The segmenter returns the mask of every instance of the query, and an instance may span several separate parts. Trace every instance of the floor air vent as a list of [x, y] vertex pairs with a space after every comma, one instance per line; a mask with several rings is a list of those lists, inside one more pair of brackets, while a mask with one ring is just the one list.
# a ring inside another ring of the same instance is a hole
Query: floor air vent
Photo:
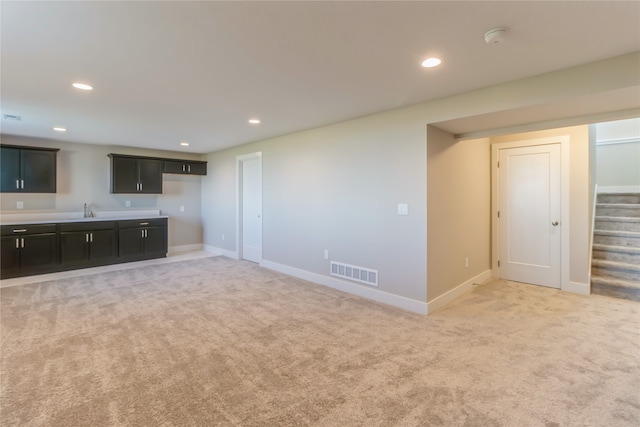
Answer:
[[331, 261], [330, 266], [332, 275], [367, 284], [373, 286], [378, 286], [378, 271], [371, 269], [355, 266], [337, 262]]

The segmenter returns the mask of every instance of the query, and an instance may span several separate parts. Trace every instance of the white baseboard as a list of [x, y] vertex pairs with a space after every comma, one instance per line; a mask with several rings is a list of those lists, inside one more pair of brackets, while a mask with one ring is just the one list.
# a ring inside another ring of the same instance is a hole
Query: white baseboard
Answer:
[[591, 289], [590, 284], [586, 283], [582, 283], [574, 282], [569, 281], [566, 287], [562, 288], [563, 292], [564, 291], [585, 295], [590, 295], [591, 291]]
[[492, 270], [489, 269], [481, 273], [466, 281], [447, 292], [437, 297], [433, 300], [427, 303], [428, 309], [428, 313], [432, 313], [436, 310], [444, 306], [468, 291], [472, 289], [474, 283], [481, 283], [492, 277]]
[[605, 193], [640, 193], [640, 185], [613, 186], [604, 186], [598, 185], [598, 194]]
[[198, 250], [202, 250], [203, 246], [202, 244], [192, 244], [188, 245], [168, 246], [168, 252], [169, 254], [173, 254], [183, 252], [193, 251]]
[[210, 245], [203, 245], [203, 250], [230, 258], [235, 259], [239, 259], [238, 257], [238, 253], [234, 251], [227, 250], [222, 248], [215, 247]]
[[392, 294], [376, 289], [369, 288], [364, 286], [335, 278], [280, 264], [270, 261], [264, 260], [259, 264], [263, 267], [311, 282], [365, 298], [400, 308], [412, 312], [423, 315], [427, 314], [427, 304], [420, 301]]

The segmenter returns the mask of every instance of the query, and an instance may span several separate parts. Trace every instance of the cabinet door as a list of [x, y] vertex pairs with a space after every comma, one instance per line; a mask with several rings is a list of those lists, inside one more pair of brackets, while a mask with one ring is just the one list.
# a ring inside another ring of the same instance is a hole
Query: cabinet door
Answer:
[[163, 163], [161, 160], [149, 159], [139, 159], [139, 181], [141, 185], [140, 193], [149, 194], [162, 194], [162, 179]]
[[179, 174], [183, 174], [187, 173], [186, 166], [184, 162], [178, 161], [165, 160], [164, 163], [164, 167], [163, 169], [164, 173]]
[[113, 261], [117, 256], [117, 246], [116, 231], [112, 229], [110, 230], [96, 230], [91, 232], [90, 253], [90, 257], [92, 264], [104, 264]]
[[188, 166], [189, 173], [195, 175], [206, 175], [207, 173], [207, 164], [205, 163], [190, 163]]
[[1, 238], [1, 246], [0, 269], [2, 276], [2, 278], [13, 277], [19, 274], [20, 270], [20, 251], [18, 247], [20, 242], [18, 237], [10, 236]]
[[88, 232], [82, 231], [75, 232], [64, 232], [60, 233], [60, 241], [61, 261], [64, 267], [65, 266], [88, 264], [89, 260], [89, 253]]
[[112, 156], [111, 161], [111, 193], [138, 193], [138, 173], [137, 169], [138, 165], [138, 160], [132, 158]]
[[39, 193], [56, 193], [56, 152], [52, 151], [32, 150], [21, 150], [20, 169], [24, 186], [20, 188], [22, 192]]
[[0, 154], [1, 169], [0, 188], [0, 192], [15, 192], [19, 191], [20, 169], [20, 150], [15, 148], [8, 148], [2, 147]]
[[145, 255], [151, 257], [158, 256], [162, 256], [166, 255], [167, 251], [167, 240], [166, 227], [150, 227], [145, 229], [146, 230], [145, 239], [144, 237], [145, 245]]
[[58, 249], [57, 251], [58, 241], [57, 236], [54, 232], [49, 234], [44, 234], [28, 235], [24, 236], [24, 245], [21, 249], [21, 263], [22, 273], [26, 274], [50, 271], [54, 269], [58, 264]]
[[119, 241], [118, 245], [119, 249], [119, 256], [122, 258], [133, 258], [142, 256], [143, 252], [143, 245], [142, 228], [128, 228], [126, 229], [120, 229], [119, 234]]

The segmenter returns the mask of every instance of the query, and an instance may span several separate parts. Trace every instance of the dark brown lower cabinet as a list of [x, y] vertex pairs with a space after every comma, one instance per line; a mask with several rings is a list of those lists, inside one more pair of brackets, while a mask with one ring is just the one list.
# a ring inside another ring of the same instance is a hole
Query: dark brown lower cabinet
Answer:
[[0, 275], [1, 279], [37, 274], [54, 271], [59, 267], [58, 246], [58, 237], [55, 224], [39, 224], [35, 225], [1, 226], [1, 238]]
[[167, 221], [165, 217], [160, 219], [146, 220], [131, 220], [119, 222], [119, 253], [121, 258], [133, 260], [161, 257], [166, 256], [167, 250]]
[[168, 222], [166, 218], [151, 218], [153, 219], [114, 221], [95, 221], [43, 224], [1, 226], [1, 258], [0, 275], [2, 279], [103, 265], [163, 257], [167, 255], [168, 243]]
[[117, 231], [115, 222], [88, 222], [86, 223], [66, 223], [60, 224], [60, 246], [61, 264], [66, 269], [70, 269], [78, 267], [104, 265], [113, 263], [118, 261]]

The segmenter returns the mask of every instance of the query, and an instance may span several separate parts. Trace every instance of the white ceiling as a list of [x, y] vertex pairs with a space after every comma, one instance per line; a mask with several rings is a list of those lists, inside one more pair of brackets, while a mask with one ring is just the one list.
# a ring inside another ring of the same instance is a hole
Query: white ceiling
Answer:
[[[497, 1], [445, 2], [180, 2], [32, 2], [3, 0], [1, 4], [1, 113], [22, 116], [20, 121], [2, 119], [2, 133], [69, 140], [75, 142], [130, 146], [202, 153], [328, 124], [640, 50], [640, 1], [501, 2]], [[508, 26], [508, 40], [496, 45], [486, 45], [482, 34], [496, 26]], [[622, 109], [633, 103], [632, 95], [607, 94], [607, 108]], [[444, 63], [436, 69], [423, 69], [418, 64], [428, 56], [440, 56]], [[93, 92], [81, 92], [70, 87], [73, 81], [85, 81], [95, 86]], [[453, 132], [476, 130], [472, 122], [448, 124]], [[496, 126], [486, 116], [477, 126]], [[246, 121], [255, 116], [263, 121], [256, 127]], [[53, 126], [67, 127], [65, 135], [53, 132]], [[508, 117], [496, 118], [500, 126], [510, 123]], [[177, 144], [184, 139], [192, 144], [186, 149]]]

